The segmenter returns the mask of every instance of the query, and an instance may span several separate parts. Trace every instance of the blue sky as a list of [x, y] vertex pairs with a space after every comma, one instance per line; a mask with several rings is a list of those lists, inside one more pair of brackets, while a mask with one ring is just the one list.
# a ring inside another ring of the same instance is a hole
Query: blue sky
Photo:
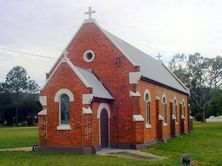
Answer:
[[[16, 50], [49, 56], [57, 58], [61, 53], [64, 48], [71, 39], [85, 18], [84, 12], [91, 6], [97, 11], [93, 16], [97, 21], [100, 26], [135, 46], [154, 57], [159, 53], [163, 55], [163, 60], [166, 64], [171, 57], [177, 53], [183, 53], [188, 54], [198, 52], [207, 57], [213, 57], [217, 55], [222, 55], [222, 0], [160, 0], [156, 1], [150, 0], [139, 0], [135, 1], [121, 0], [103, 1], [105, 0], [84, 0], [80, 1], [74, 0], [64, 0], [60, 1], [50, 0], [12, 0], [8, 1], [0, 0], [0, 48], [4, 48]], [[45, 73], [49, 71], [55, 60], [27, 56], [0, 50], [0, 81], [4, 81], [6, 74], [13, 66], [18, 65], [24, 66], [27, 70], [30, 76], [34, 79], [42, 86], [45, 78]]]

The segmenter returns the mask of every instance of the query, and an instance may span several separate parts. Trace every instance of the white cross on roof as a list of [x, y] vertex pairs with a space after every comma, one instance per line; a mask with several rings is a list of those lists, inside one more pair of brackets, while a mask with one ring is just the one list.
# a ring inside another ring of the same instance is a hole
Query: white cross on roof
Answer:
[[88, 19], [91, 19], [91, 15], [95, 13], [96, 13], [96, 11], [92, 11], [90, 6], [89, 9], [86, 13], [85, 11], [85, 14], [90, 16], [89, 17]]
[[159, 59], [157, 60], [161, 60], [161, 59], [162, 56], [159, 52], [157, 56], [155, 56]]

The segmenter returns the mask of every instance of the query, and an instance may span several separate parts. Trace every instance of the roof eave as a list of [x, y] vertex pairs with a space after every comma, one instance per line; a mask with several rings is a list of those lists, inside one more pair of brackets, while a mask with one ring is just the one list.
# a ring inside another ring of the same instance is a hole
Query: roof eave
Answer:
[[188, 90], [186, 93], [185, 90], [186, 92], [185, 88], [184, 91], [182, 91], [178, 89], [174, 88], [162, 83], [156, 81], [148, 78], [144, 76], [141, 76], [140, 80], [151, 83], [164, 87], [178, 92], [182, 93], [186, 95], [190, 95], [189, 94]]

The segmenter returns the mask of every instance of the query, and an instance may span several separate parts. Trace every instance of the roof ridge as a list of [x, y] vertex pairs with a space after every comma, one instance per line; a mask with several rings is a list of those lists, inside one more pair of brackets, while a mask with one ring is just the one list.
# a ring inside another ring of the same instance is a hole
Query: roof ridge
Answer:
[[130, 43], [129, 43], [124, 40], [120, 38], [108, 31], [102, 28], [102, 30], [108, 33], [113, 36], [119, 40], [120, 40], [126, 44], [141, 52], [145, 55], [149, 56], [149, 57], [158, 62], [158, 60], [157, 60], [150, 55], [146, 53], [142, 50], [136, 47]]

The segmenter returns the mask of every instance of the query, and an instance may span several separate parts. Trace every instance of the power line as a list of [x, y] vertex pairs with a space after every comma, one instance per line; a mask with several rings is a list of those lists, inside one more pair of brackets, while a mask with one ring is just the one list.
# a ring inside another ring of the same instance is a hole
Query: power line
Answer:
[[44, 58], [52, 59], [56, 59], [57, 58], [42, 55], [36, 54], [25, 52], [14, 50], [4, 48], [0, 48], [0, 50], [11, 52], [18, 53], [18, 54], [22, 54], [32, 56]]

